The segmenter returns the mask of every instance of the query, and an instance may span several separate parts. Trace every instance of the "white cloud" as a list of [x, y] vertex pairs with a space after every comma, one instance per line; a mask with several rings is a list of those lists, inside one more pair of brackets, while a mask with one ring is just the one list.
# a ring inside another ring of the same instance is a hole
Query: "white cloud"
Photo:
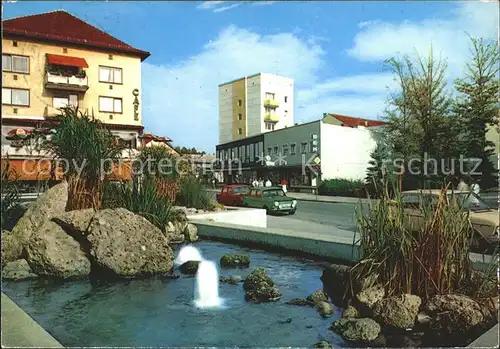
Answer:
[[364, 61], [380, 61], [393, 56], [418, 53], [424, 55], [428, 54], [431, 43], [435, 54], [446, 58], [448, 63], [450, 75], [454, 77], [460, 74], [469, 54], [469, 39], [466, 32], [475, 37], [481, 37], [489, 39], [496, 39], [498, 30], [498, 15], [499, 7], [498, 2], [468, 2], [460, 3], [451, 13], [449, 19], [428, 19], [420, 21], [405, 21], [398, 23], [388, 22], [377, 20], [359, 23], [360, 32], [355, 36], [353, 46], [347, 52], [352, 57]]
[[[271, 35], [262, 35], [230, 25], [211, 41], [206, 43], [198, 53], [174, 65], [154, 65], [145, 63], [143, 69], [143, 88], [144, 92], [143, 109], [146, 128], [151, 132], [173, 138], [176, 144], [198, 147], [212, 152], [218, 140], [218, 84], [258, 72], [276, 73], [293, 78], [295, 82], [295, 120], [302, 122], [318, 119], [325, 111], [361, 117], [376, 118], [383, 114], [387, 97], [387, 88], [395, 88], [391, 74], [375, 72], [322, 79], [326, 60], [322, 41], [312, 35], [308, 37], [299, 37], [297, 32]], [[451, 73], [456, 75], [464, 65], [469, 53], [469, 40], [464, 31], [469, 32], [471, 36], [490, 38], [497, 34], [498, 20], [495, 16], [498, 4], [470, 3], [460, 3], [447, 19], [436, 19], [419, 21], [387, 22], [375, 19], [360, 24], [358, 32], [348, 53], [352, 58], [364, 62], [378, 62], [398, 54], [413, 53], [414, 49], [426, 53], [432, 41], [434, 52], [447, 57]], [[224, 5], [221, 1], [217, 6], [207, 5], [210, 9], [219, 8]]]
[[[173, 138], [176, 144], [199, 147], [212, 152], [218, 141], [218, 84], [258, 72], [274, 73], [277, 66], [281, 75], [293, 77], [297, 83], [309, 86], [317, 82], [316, 77], [321, 66], [322, 49], [313, 42], [309, 42], [289, 33], [283, 33], [275, 35], [260, 35], [231, 25], [221, 32], [216, 39], [204, 45], [200, 53], [174, 65], [161, 65], [143, 64], [143, 87], [144, 93], [143, 106], [144, 122], [147, 129], [153, 133]], [[281, 55], [285, 51], [288, 55]], [[278, 62], [275, 57], [280, 57]]]
[[[223, 12], [240, 6], [241, 4], [240, 2], [224, 1], [205, 1], [203, 2], [196, 7], [199, 9], [208, 10], [212, 10], [212, 12], [217, 13]], [[227, 4], [230, 3], [232, 4]]]

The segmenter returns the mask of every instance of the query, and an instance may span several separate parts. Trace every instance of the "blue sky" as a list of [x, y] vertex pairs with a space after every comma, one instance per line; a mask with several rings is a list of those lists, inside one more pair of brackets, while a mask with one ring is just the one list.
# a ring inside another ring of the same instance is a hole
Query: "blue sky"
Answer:
[[388, 91], [394, 89], [394, 82], [383, 63], [384, 59], [404, 54], [427, 53], [431, 44], [435, 53], [447, 58], [449, 81], [460, 75], [469, 54], [469, 44], [466, 32], [476, 37], [496, 39], [498, 34], [498, 3], [486, 1], [412, 1], [384, 1], [350, 2], [343, 1], [305, 2], [263, 1], [159, 2], [138, 1], [132, 2], [66, 2], [20, 2], [4, 3], [4, 19], [30, 14], [63, 9], [134, 46], [153, 53], [142, 65], [143, 115], [147, 131], [174, 139], [174, 144], [198, 148], [213, 152], [218, 140], [218, 84], [246, 75], [262, 72], [284, 75], [295, 79], [295, 121], [304, 122], [320, 118], [324, 112], [330, 112], [375, 119], [382, 116]]

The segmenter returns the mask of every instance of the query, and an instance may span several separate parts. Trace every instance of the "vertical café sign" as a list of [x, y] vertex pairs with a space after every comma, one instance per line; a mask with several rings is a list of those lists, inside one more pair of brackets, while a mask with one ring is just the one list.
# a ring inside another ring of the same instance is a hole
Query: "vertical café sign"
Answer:
[[134, 99], [133, 106], [134, 104], [134, 120], [138, 121], [139, 119], [139, 102], [138, 98], [139, 94], [139, 90], [138, 89], [134, 89], [133, 92], [132, 92], [135, 98]]

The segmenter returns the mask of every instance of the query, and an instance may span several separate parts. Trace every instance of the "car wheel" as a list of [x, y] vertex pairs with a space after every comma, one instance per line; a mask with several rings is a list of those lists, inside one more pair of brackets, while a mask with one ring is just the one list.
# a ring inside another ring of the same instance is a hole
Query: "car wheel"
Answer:
[[289, 215], [294, 215], [296, 211], [297, 210], [293, 210], [289, 212]]
[[237, 201], [233, 201], [232, 204], [232, 206], [238, 206], [238, 205]]
[[268, 207], [266, 206], [265, 206], [262, 208], [266, 210], [266, 214], [269, 215], [270, 213], [270, 211]]

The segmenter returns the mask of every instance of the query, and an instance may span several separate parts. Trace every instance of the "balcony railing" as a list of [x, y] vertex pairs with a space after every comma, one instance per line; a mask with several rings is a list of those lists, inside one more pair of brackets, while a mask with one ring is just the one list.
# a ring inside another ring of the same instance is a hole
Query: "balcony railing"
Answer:
[[78, 91], [85, 92], [88, 88], [88, 80], [87, 76], [83, 77], [84, 78], [73, 76], [68, 77], [56, 74], [51, 74], [50, 72], [46, 72], [45, 87], [49, 89], [59, 89], [73, 91]]
[[266, 122], [276, 123], [279, 122], [279, 115], [273, 112], [271, 113], [266, 113], [264, 119], [265, 123]]
[[279, 102], [277, 100], [271, 99], [266, 99], [264, 102], [264, 106], [267, 107], [271, 108], [275, 108], [279, 107]]

